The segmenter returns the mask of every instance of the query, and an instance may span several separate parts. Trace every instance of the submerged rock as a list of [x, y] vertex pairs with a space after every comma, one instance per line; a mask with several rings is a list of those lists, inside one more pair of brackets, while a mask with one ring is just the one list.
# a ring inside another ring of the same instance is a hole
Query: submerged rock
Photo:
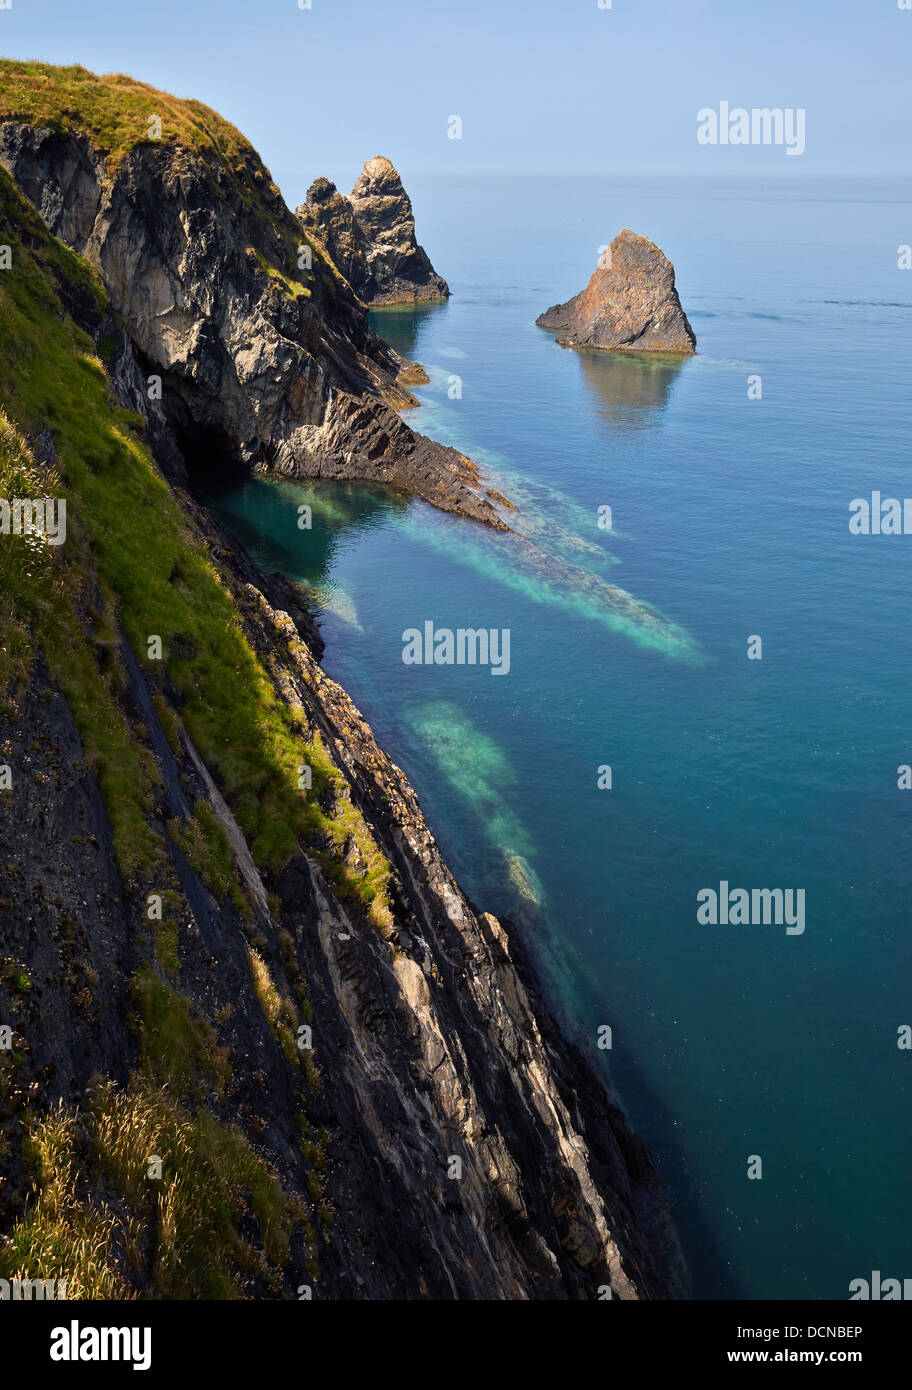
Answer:
[[586, 288], [564, 304], [552, 306], [535, 320], [540, 327], [563, 334], [559, 340], [563, 345], [616, 350], [692, 354], [696, 349], [696, 338], [681, 305], [675, 286], [674, 266], [651, 240], [625, 229], [611, 242], [610, 253], [594, 272]]
[[380, 156], [367, 161], [349, 196], [342, 195], [328, 178], [318, 178], [308, 191], [306, 202], [296, 210], [299, 220], [322, 241], [331, 259], [363, 302], [372, 306], [446, 299], [450, 292], [446, 282], [435, 272], [425, 251], [417, 243], [412, 205], [396, 169], [388, 159]]

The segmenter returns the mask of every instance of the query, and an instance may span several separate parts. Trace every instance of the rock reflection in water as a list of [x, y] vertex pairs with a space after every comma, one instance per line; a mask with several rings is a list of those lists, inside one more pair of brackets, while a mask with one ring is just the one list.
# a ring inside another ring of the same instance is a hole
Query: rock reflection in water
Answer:
[[578, 358], [586, 387], [592, 399], [597, 419], [612, 429], [639, 430], [655, 428], [667, 405], [670, 393], [687, 360], [669, 356], [610, 352], [593, 349], [577, 349], [574, 355]]

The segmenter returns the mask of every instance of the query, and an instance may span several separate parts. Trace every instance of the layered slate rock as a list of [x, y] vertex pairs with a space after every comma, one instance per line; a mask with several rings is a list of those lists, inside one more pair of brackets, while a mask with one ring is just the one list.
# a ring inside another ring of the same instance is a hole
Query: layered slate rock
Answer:
[[540, 327], [559, 333], [562, 345], [624, 351], [692, 354], [696, 349], [696, 337], [681, 305], [675, 285], [674, 266], [652, 241], [624, 228], [611, 244], [610, 252], [596, 270], [585, 289], [565, 303], [551, 307], [535, 321]]
[[329, 179], [318, 178], [308, 191], [306, 202], [296, 210], [300, 221], [320, 239], [334, 263], [363, 302], [374, 306], [446, 299], [450, 293], [446, 281], [436, 273], [424, 249], [417, 243], [412, 205], [394, 165], [382, 155], [367, 161], [348, 198], [341, 194]]

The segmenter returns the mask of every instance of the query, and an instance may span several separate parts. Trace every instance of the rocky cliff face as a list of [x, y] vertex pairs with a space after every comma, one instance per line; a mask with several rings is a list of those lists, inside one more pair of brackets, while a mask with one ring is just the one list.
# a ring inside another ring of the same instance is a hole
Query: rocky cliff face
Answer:
[[[148, 222], [146, 175], [165, 152], [152, 151], [96, 206], [105, 179], [88, 148], [18, 127], [6, 147], [29, 200], [86, 252], [84, 260], [53, 240], [27, 200], [0, 170], [0, 213], [13, 264], [1, 277], [0, 496], [25, 486], [67, 496], [71, 529], [62, 547], [17, 548], [23, 537], [2, 537], [0, 680], [0, 1159], [0, 1277], [66, 1278], [71, 1297], [573, 1298], [677, 1296], [684, 1286], [664, 1199], [650, 1160], [581, 1054], [560, 1037], [510, 927], [469, 904], [442, 860], [407, 780], [378, 746], [355, 706], [318, 666], [320, 644], [303, 594], [276, 576], [264, 576], [173, 478], [172, 439], [143, 390], [155, 342], [192, 419], [224, 376], [228, 341], [181, 335], [173, 247], [143, 242], [129, 284], [116, 282], [114, 266], [128, 271], [133, 218]], [[172, 153], [162, 190], [191, 208], [195, 172]], [[120, 320], [91, 262], [99, 267], [138, 322]], [[192, 265], [191, 230], [219, 213], [202, 211], [198, 224], [177, 217]]]
[[606, 264], [598, 266], [585, 289], [564, 304], [551, 307], [535, 320], [539, 326], [560, 334], [562, 345], [627, 351], [690, 354], [696, 350], [696, 338], [682, 308], [675, 286], [674, 267], [654, 243], [625, 229], [612, 241]]
[[[117, 86], [118, 113], [134, 99], [138, 106], [129, 135], [95, 129], [71, 106], [60, 115], [32, 109], [46, 99], [47, 83], [30, 82], [29, 64], [0, 64], [0, 161], [32, 201], [51, 231], [98, 268], [116, 313], [123, 318], [145, 378], [154, 377], [152, 421], [171, 460], [206, 457], [214, 467], [261, 467], [291, 476], [361, 479], [406, 490], [440, 507], [503, 529], [503, 523], [471, 460], [412, 431], [395, 411], [416, 402], [405, 387], [415, 370], [371, 331], [363, 307], [318, 244], [312, 243], [284, 204], [257, 155], [227, 124], [237, 148], [226, 158], [224, 131], [205, 136], [219, 119], [202, 107], [202, 138], [189, 144], [163, 93]], [[75, 87], [79, 100], [106, 94], [112, 81], [85, 74]], [[145, 111], [164, 110], [161, 140], [146, 140]], [[126, 147], [111, 151], [118, 137]]]
[[448, 285], [434, 270], [425, 251], [418, 245], [411, 203], [393, 164], [382, 156], [367, 161], [348, 198], [341, 194], [327, 178], [318, 178], [308, 191], [306, 202], [296, 210], [301, 224], [318, 238], [360, 299], [368, 305], [389, 305], [446, 299], [450, 295]]
[[[191, 824], [189, 806], [208, 805], [232, 832], [238, 880], [250, 892], [245, 912], [170, 846], [179, 882], [172, 967], [214, 1054], [224, 1048], [231, 1075], [222, 1093], [206, 1078], [206, 1110], [225, 1126], [235, 1121], [297, 1207], [297, 1233], [275, 1269], [240, 1270], [237, 1287], [248, 1297], [289, 1296], [307, 1286], [317, 1298], [549, 1299], [670, 1297], [682, 1288], [662, 1196], [650, 1159], [583, 1059], [562, 1040], [536, 992], [521, 949], [505, 925], [469, 905], [442, 860], [404, 776], [379, 749], [353, 704], [317, 667], [294, 618], [266, 596], [270, 586], [208, 531], [207, 544], [285, 700], [293, 701], [341, 773], [338, 795], [355, 803], [393, 867], [394, 918], [380, 931], [353, 900], [341, 900], [312, 849], [303, 844], [278, 873], [261, 876], [185, 730], [174, 752], [156, 719], [159, 692], [124, 647], [124, 706], [136, 711], [132, 733], [162, 773], [159, 805], [145, 810], [162, 824]], [[0, 1092], [0, 1123], [7, 1148], [0, 1223], [15, 1248], [24, 1245], [16, 1224], [35, 1189], [16, 1151], [29, 1105], [40, 1114], [59, 1105], [78, 1117], [105, 1078], [131, 1096], [142, 1048], [167, 1047], [174, 1019], [144, 1018], [136, 1040], [137, 983], [169, 978], [144, 939], [145, 883], [123, 884], [106, 808], [68, 701], [38, 663], [12, 718], [0, 721], [1, 744], [37, 752], [13, 762], [24, 783], [0, 805], [5, 970], [0, 970], [0, 1019], [13, 1025], [18, 1066]], [[314, 1046], [303, 1075], [258, 997], [248, 962], [255, 949], [283, 1010], [304, 997]], [[139, 1265], [120, 1252], [115, 1219], [109, 1296], [158, 1291], [152, 1236], [142, 1233]], [[99, 1156], [91, 1133], [74, 1155], [85, 1173], [72, 1205], [125, 1214], [117, 1183], [96, 1172]], [[20, 1268], [78, 1286], [78, 1272], [64, 1260], [36, 1269], [34, 1254]], [[200, 1286], [178, 1285], [169, 1296], [200, 1297]], [[143, 1225], [151, 1216], [139, 1202], [125, 1210]]]

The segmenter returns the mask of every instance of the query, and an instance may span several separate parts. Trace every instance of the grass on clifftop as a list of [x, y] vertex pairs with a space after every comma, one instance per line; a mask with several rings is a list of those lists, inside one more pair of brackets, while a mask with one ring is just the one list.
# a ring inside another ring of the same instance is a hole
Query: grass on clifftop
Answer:
[[79, 131], [91, 136], [95, 144], [106, 152], [113, 166], [131, 149], [150, 140], [149, 118], [158, 116], [162, 126], [161, 141], [178, 141], [191, 149], [216, 151], [230, 168], [252, 159], [259, 163], [255, 150], [234, 126], [199, 101], [180, 99], [123, 74], [96, 75], [79, 65], [67, 67], [2, 59], [0, 63], [0, 119], [50, 127], [62, 131]]
[[[0, 59], [0, 120], [85, 134], [104, 155], [111, 174], [130, 151], [141, 145], [179, 144], [202, 156], [215, 157], [241, 201], [275, 232], [282, 264], [273, 264], [269, 257], [276, 254], [275, 246], [254, 251], [260, 266], [294, 298], [311, 296], [312, 272], [297, 270], [297, 246], [309, 243], [319, 272], [330, 287], [347, 284], [318, 239], [310, 235], [284, 206], [281, 194], [252, 144], [233, 125], [217, 113], [194, 99], [181, 99], [123, 74], [96, 75], [80, 65], [68, 66]], [[152, 118], [160, 120], [160, 135], [149, 125]]]

